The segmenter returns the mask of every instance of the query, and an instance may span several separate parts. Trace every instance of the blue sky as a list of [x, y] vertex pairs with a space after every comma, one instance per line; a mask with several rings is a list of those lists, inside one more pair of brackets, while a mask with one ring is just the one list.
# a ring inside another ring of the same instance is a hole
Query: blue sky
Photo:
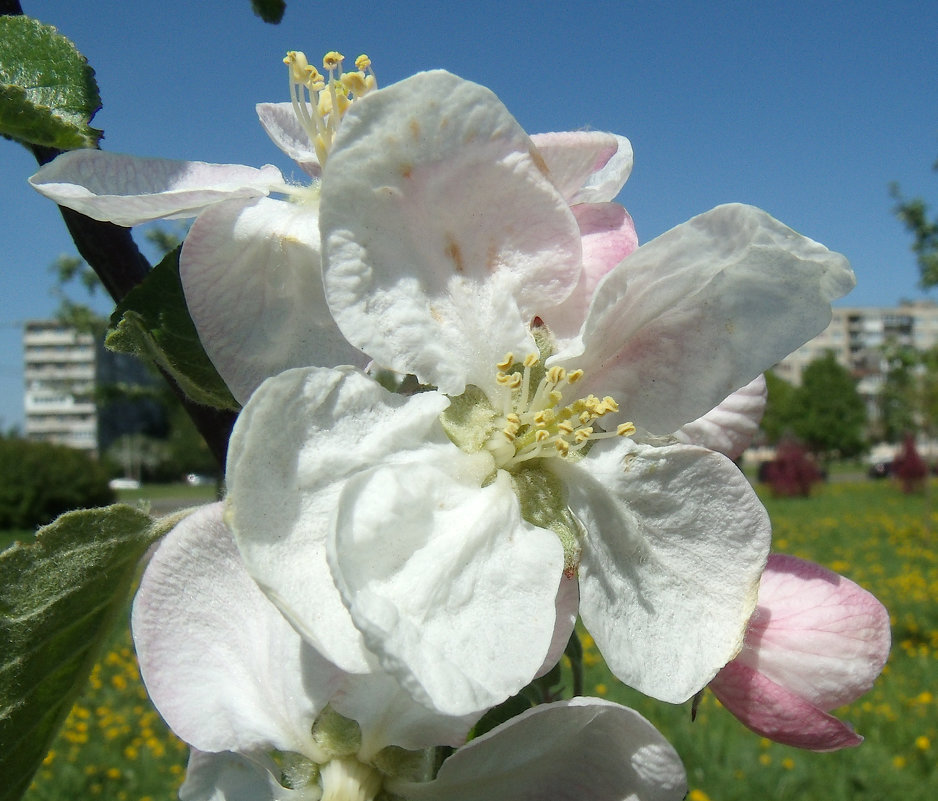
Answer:
[[[859, 285], [845, 302], [858, 305], [892, 305], [902, 298], [922, 297], [909, 237], [892, 215], [888, 184], [897, 180], [908, 195], [921, 195], [938, 207], [938, 174], [930, 171], [938, 155], [938, 76], [934, 33], [938, 28], [938, 5], [933, 2], [669, 2], [610, 0], [587, 3], [510, 2], [384, 2], [344, 4], [289, 0], [283, 24], [268, 26], [252, 15], [249, 0], [164, 0], [158, 3], [99, 0], [93, 4], [22, 0], [26, 12], [54, 25], [73, 40], [95, 68], [104, 104], [93, 124], [105, 130], [104, 149], [143, 155], [295, 168], [273, 146], [255, 120], [254, 103], [288, 99], [284, 51], [301, 48], [313, 58], [330, 49], [371, 55], [380, 85], [390, 83], [422, 69], [442, 67], [492, 88], [529, 132], [589, 127], [628, 135], [635, 150], [635, 171], [619, 198], [633, 215], [641, 242], [721, 202], [740, 201], [758, 205], [797, 230], [849, 256]], [[49, 264], [60, 254], [74, 252], [54, 205], [35, 194], [25, 182], [36, 166], [29, 153], [14, 143], [0, 140], [0, 425], [22, 423], [21, 321], [50, 315], [56, 307]]]

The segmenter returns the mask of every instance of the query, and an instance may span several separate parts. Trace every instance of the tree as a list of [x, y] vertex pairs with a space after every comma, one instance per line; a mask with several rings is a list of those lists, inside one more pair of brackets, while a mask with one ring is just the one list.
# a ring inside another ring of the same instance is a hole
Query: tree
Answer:
[[770, 370], [765, 373], [767, 388], [767, 404], [761, 423], [761, 427], [769, 444], [776, 444], [786, 435], [793, 431], [796, 418], [796, 411], [793, 404], [796, 388]]
[[837, 363], [833, 353], [829, 353], [810, 363], [802, 373], [802, 385], [795, 391], [792, 406], [795, 417], [793, 428], [795, 435], [805, 442], [810, 451], [823, 459], [829, 459], [835, 454], [844, 457], [851, 457], [861, 454], [866, 447], [865, 434], [867, 426], [867, 417], [865, 405], [856, 388], [855, 380], [847, 369]]
[[[890, 191], [892, 196], [896, 201], [894, 212], [913, 236], [912, 250], [916, 255], [920, 272], [920, 286], [925, 290], [938, 284], [938, 217], [930, 219], [928, 206], [922, 198], [904, 199], [897, 184], [892, 184]], [[938, 161], [932, 167], [938, 171]]]

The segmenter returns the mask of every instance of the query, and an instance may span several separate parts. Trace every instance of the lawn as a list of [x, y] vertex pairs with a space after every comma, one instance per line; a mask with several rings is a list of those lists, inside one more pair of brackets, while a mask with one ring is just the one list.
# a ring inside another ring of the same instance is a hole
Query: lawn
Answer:
[[[702, 697], [696, 721], [691, 723], [689, 705], [671, 706], [652, 701], [617, 684], [586, 637], [586, 691], [636, 707], [661, 729], [685, 759], [691, 790], [689, 801], [731, 801], [735, 799], [822, 799], [826, 801], [930, 801], [938, 796], [938, 687], [938, 561], [933, 534], [938, 525], [938, 484], [932, 484], [930, 496], [904, 496], [890, 481], [825, 484], [809, 499], [765, 499], [775, 529], [775, 549], [821, 562], [874, 591], [891, 611], [894, 646], [885, 672], [869, 695], [835, 714], [849, 720], [867, 740], [861, 747], [830, 754], [814, 754], [770, 743], [748, 732], [707, 693]], [[113, 643], [72, 712], [27, 797], [28, 801], [58, 801], [69, 798], [95, 798], [137, 801], [173, 798], [183, 774], [186, 748], [169, 734], [144, 698], [125, 627], [115, 633]]]

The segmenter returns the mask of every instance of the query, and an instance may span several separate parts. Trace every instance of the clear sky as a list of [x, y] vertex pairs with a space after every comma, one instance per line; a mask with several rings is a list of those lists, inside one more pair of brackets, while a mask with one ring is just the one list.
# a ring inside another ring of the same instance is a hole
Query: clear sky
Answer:
[[[441, 67], [492, 88], [530, 133], [588, 127], [628, 135], [635, 149], [635, 169], [619, 199], [633, 215], [641, 242], [721, 202], [740, 201], [758, 205], [797, 230], [849, 256], [859, 284], [845, 302], [857, 305], [893, 305], [901, 298], [922, 297], [908, 235], [892, 215], [890, 181], [938, 206], [938, 174], [930, 171], [938, 155], [938, 2], [920, 1], [657, 2], [653, 0], [414, 2], [330, 3], [290, 0], [281, 25], [266, 25], [252, 14], [249, 0], [163, 0], [159, 2], [22, 0], [25, 12], [54, 25], [74, 41], [95, 68], [104, 106], [93, 123], [106, 132], [102, 148], [141, 155], [255, 165], [274, 162], [288, 173], [299, 171], [274, 147], [256, 121], [255, 102], [288, 100], [284, 51], [299, 48], [313, 59], [334, 48], [353, 58], [367, 51], [382, 85], [424, 69]], [[0, 426], [23, 423], [21, 321], [50, 316], [57, 305], [49, 266], [59, 254], [74, 252], [54, 205], [29, 189], [25, 179], [36, 169], [30, 154], [15, 143], [0, 140]]]

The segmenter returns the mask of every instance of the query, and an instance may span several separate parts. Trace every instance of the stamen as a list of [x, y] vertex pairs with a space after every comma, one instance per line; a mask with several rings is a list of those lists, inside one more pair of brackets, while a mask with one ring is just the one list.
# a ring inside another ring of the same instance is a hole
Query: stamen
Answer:
[[309, 64], [305, 54], [300, 51], [289, 51], [283, 61], [288, 67], [290, 82], [290, 96], [295, 115], [306, 133], [320, 162], [324, 166], [342, 118], [353, 101], [359, 99], [377, 87], [370, 60], [364, 54], [355, 60], [359, 71], [343, 74], [342, 67], [343, 55], [332, 50], [323, 57], [323, 67], [328, 74], [328, 80], [313, 66]]
[[502, 388], [502, 417], [487, 444], [500, 467], [511, 468], [531, 459], [552, 456], [568, 458], [583, 450], [596, 440], [619, 436], [631, 436], [636, 430], [632, 422], [619, 424], [613, 433], [596, 428], [593, 421], [619, 410], [619, 404], [610, 396], [600, 398], [591, 394], [562, 406], [565, 388], [580, 381], [585, 373], [581, 370], [570, 370], [557, 366], [546, 369], [532, 393], [532, 386], [540, 360], [538, 354], [528, 354], [519, 366], [513, 353], [508, 353], [496, 366], [495, 383]]

